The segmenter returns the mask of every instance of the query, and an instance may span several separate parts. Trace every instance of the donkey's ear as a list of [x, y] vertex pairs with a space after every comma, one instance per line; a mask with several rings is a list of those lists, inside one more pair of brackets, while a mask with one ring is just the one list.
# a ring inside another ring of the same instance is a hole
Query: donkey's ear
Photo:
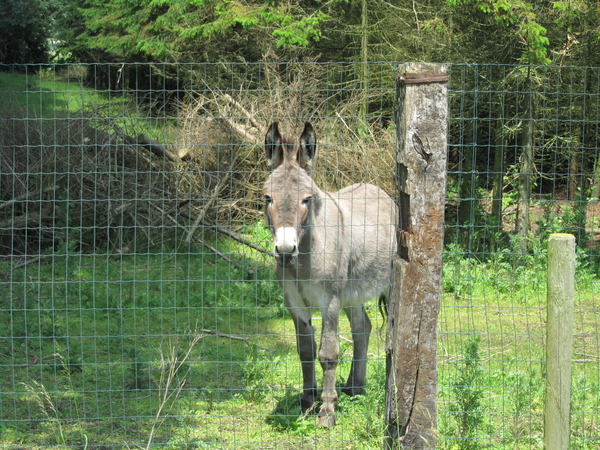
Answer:
[[308, 171], [309, 171], [317, 156], [317, 147], [316, 134], [313, 127], [310, 122], [306, 122], [304, 130], [299, 140], [300, 147], [298, 157], [298, 161], [300, 166]]
[[269, 165], [272, 170], [282, 164], [284, 159], [283, 146], [283, 139], [279, 129], [278, 122], [272, 123], [267, 132], [265, 138], [265, 151]]

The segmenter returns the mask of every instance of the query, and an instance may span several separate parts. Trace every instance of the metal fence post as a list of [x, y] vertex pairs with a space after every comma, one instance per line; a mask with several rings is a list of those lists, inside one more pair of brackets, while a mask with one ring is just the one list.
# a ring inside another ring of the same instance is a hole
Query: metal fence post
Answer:
[[386, 350], [386, 448], [435, 449], [435, 436], [437, 405], [437, 369], [436, 364], [437, 326], [441, 289], [444, 212], [447, 153], [446, 149], [447, 117], [447, 67], [443, 65], [416, 63], [400, 65], [396, 82], [397, 94], [397, 168], [399, 208], [398, 247], [393, 263], [393, 290], [390, 301]]
[[544, 422], [544, 442], [546, 450], [567, 450], [569, 444], [572, 359], [573, 327], [574, 284], [575, 274], [575, 237], [569, 234], [551, 234], [548, 243], [547, 316], [546, 345], [546, 392]]

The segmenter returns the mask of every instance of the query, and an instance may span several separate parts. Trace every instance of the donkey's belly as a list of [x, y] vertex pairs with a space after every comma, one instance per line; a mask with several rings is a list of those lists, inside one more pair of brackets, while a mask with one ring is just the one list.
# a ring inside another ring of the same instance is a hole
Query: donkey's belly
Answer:
[[280, 284], [285, 294], [286, 307], [291, 308], [311, 308], [321, 309], [328, 301], [328, 292], [323, 283], [318, 281], [296, 280], [280, 280]]
[[286, 298], [286, 307], [291, 308], [310, 308], [321, 309], [327, 306], [333, 295], [337, 295], [339, 299], [341, 307], [355, 306], [359, 306], [370, 300], [378, 298], [383, 293], [387, 294], [389, 287], [389, 278], [379, 280], [370, 279], [356, 280], [344, 280], [343, 284], [342, 282], [334, 283], [340, 286], [331, 287], [332, 283], [327, 281], [289, 280], [279, 281], [282, 287]]

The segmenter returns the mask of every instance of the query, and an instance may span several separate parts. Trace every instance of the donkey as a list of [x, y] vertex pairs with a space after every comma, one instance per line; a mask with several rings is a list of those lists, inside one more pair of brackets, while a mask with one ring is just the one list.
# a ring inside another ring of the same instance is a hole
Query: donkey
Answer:
[[349, 377], [342, 391], [351, 396], [363, 393], [365, 383], [368, 342], [372, 326], [363, 306], [365, 301], [379, 296], [382, 301], [389, 297], [391, 270], [391, 256], [396, 244], [395, 229], [396, 205], [384, 191], [370, 184], [355, 184], [334, 193], [322, 191], [310, 176], [310, 170], [317, 156], [317, 140], [313, 126], [307, 122], [297, 144], [286, 141], [279, 131], [279, 126], [276, 121], [269, 127], [265, 139], [265, 149], [271, 172], [263, 188], [265, 203], [265, 218], [274, 240], [273, 253], [275, 261], [275, 272], [283, 291], [285, 304], [295, 324], [298, 351], [303, 372], [303, 392], [301, 404], [303, 412], [313, 407], [317, 393], [317, 385], [315, 371], [316, 345], [311, 318], [314, 309], [320, 310], [322, 317], [322, 330], [318, 356], [324, 374], [318, 425], [330, 428], [335, 425], [335, 408], [338, 397], [335, 387], [335, 373], [339, 357], [338, 326], [340, 309], [344, 310], [350, 321], [353, 340], [353, 357]]

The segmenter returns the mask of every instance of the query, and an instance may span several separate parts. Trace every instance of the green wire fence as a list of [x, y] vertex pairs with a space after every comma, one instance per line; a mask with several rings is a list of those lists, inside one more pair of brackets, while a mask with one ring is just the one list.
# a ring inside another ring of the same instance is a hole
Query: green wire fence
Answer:
[[[375, 298], [366, 308], [374, 325], [370, 342], [366, 394], [355, 397], [340, 396], [335, 429], [318, 429], [314, 413], [302, 414], [299, 402], [302, 379], [293, 326], [272, 271], [271, 238], [262, 218], [262, 185], [269, 172], [263, 148], [266, 127], [276, 119], [292, 137], [310, 119], [318, 134], [320, 159], [312, 174], [319, 186], [332, 191], [356, 182], [370, 182], [395, 195], [395, 65], [387, 63], [226, 63], [220, 64], [112, 64], [0, 67], [0, 441], [6, 448], [291, 448], [382, 448], [384, 436], [385, 325]], [[599, 156], [600, 68], [466, 65], [449, 65], [448, 174], [443, 289], [438, 338], [438, 447], [443, 449], [540, 448], [542, 440], [545, 372], [546, 246], [551, 232], [574, 233], [577, 249], [571, 420], [571, 449], [592, 449], [600, 446], [600, 315], [596, 293], [600, 287], [600, 161]], [[351, 334], [346, 320], [341, 320], [339, 386], [351, 365]]]

